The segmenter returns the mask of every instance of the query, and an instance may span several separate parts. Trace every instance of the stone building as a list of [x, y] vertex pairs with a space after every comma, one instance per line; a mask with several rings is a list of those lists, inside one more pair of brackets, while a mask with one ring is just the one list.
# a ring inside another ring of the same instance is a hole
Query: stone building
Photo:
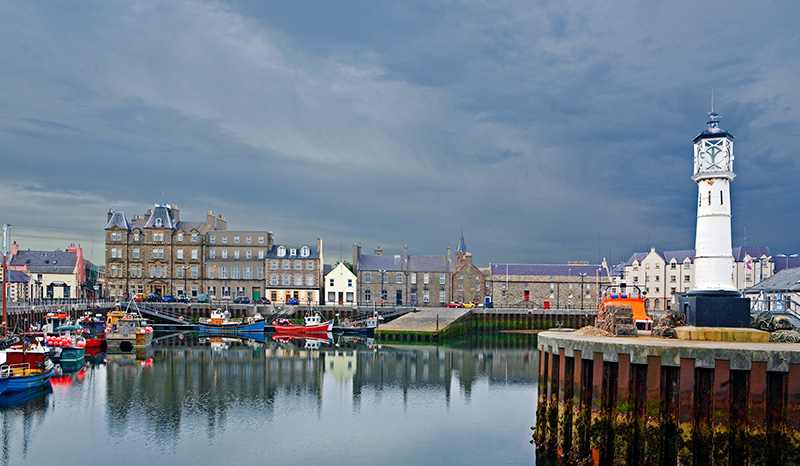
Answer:
[[[646, 308], [661, 311], [668, 309], [676, 296], [683, 294], [692, 289], [694, 285], [694, 271], [695, 250], [658, 251], [652, 247], [649, 253], [639, 252], [633, 254], [626, 262], [615, 267], [615, 271], [612, 275], [615, 283], [624, 282], [629, 285], [637, 285], [647, 296], [645, 303]], [[733, 263], [731, 273], [732, 283], [742, 291], [755, 285], [774, 274], [774, 264], [767, 247], [754, 247], [750, 248], [738, 247], [732, 249]]]
[[433, 255], [410, 256], [406, 245], [403, 255], [384, 256], [381, 247], [376, 248], [373, 255], [361, 254], [361, 245], [355, 244], [353, 254], [353, 264], [359, 287], [358, 306], [442, 306], [450, 300], [450, 274], [449, 247], [446, 255], [439, 256]]
[[485, 276], [481, 270], [472, 263], [472, 254], [467, 251], [462, 231], [454, 257], [455, 258], [451, 274], [451, 294], [452, 300], [459, 303], [470, 302], [477, 304], [480, 303], [485, 303], [488, 296], [486, 290], [486, 280]]
[[321, 304], [320, 290], [322, 286], [323, 272], [323, 262], [322, 239], [318, 237], [316, 247], [309, 245], [293, 245], [277, 244], [272, 246], [266, 254], [267, 276], [266, 290], [268, 298], [275, 304], [293, 303], [296, 299], [295, 304]]
[[267, 251], [272, 247], [273, 235], [267, 231], [228, 231], [225, 218], [209, 211], [204, 221], [182, 221], [177, 205], [157, 205], [143, 216], [136, 216], [130, 222], [122, 211], [109, 211], [106, 232], [106, 259], [105, 278], [107, 295], [115, 297], [140, 293], [155, 293], [161, 295], [177, 295], [185, 293], [195, 298], [203, 292], [214, 298], [232, 298], [236, 296], [260, 297], [264, 286], [263, 266]]
[[495, 307], [517, 307], [533, 309], [597, 309], [602, 295], [602, 288], [610, 283], [609, 273], [605, 261], [601, 264], [588, 264], [588, 262], [571, 262], [565, 265], [507, 264], [490, 264], [490, 295]]

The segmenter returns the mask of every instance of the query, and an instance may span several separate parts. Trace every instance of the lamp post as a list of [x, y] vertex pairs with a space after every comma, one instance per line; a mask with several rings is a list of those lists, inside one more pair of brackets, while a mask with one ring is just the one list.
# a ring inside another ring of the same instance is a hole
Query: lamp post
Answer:
[[579, 273], [579, 274], [581, 278], [581, 308], [583, 311], [584, 307], [584, 279], [586, 275], [586, 273]]
[[384, 288], [385, 284], [388, 284], [388, 279], [385, 280], [385, 275], [387, 271], [387, 269], [377, 269], [380, 273], [381, 279], [380, 289], [381, 291], [380, 295], [381, 299], [381, 306], [383, 306], [385, 301], [387, 297], [386, 289]]
[[571, 268], [569, 268], [568, 271], [568, 309], [571, 309], [572, 286], [571, 281]]

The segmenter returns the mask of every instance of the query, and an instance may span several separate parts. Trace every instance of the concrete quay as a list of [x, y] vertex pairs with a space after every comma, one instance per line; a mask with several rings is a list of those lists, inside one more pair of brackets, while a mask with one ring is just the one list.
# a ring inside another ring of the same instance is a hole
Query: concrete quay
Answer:
[[542, 455], [552, 454], [574, 463], [611, 464], [800, 464], [800, 344], [679, 340], [648, 337], [605, 337], [565, 331], [547, 331], [539, 334], [539, 384], [536, 428], [534, 439]]
[[381, 337], [405, 335], [413, 335], [427, 339], [434, 339], [438, 337], [441, 331], [467, 317], [471, 313], [471, 309], [463, 308], [455, 308], [437, 307], [435, 308], [421, 308], [379, 326], [376, 330], [376, 335]]

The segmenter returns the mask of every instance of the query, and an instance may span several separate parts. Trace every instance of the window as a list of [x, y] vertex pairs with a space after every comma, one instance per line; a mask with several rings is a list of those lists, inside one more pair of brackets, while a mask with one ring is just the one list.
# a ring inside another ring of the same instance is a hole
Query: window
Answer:
[[228, 255], [228, 251], [227, 249], [223, 249], [222, 252], [222, 257], [223, 259], [227, 259]]
[[685, 269], [689, 269], [691, 264], [691, 263], [687, 261], [688, 262], [684, 262], [684, 267]]
[[246, 249], [246, 259], [252, 259], [252, 251], [248, 249], [247, 251]]
[[312, 261], [308, 261], [307, 264], [307, 269], [309, 270], [313, 270], [314, 268], [314, 262]]
[[352, 279], [348, 279], [347, 284], [348, 287], [352, 287], [353, 285], [353, 281]]
[[279, 246], [277, 252], [277, 256], [280, 257], [285, 257], [286, 253], [286, 248], [283, 246]]
[[208, 269], [208, 274], [207, 274], [209, 279], [213, 279], [215, 274], [214, 273], [214, 268], [213, 266], [209, 266]]
[[371, 283], [371, 274], [370, 272], [366, 272], [364, 276], [364, 280], [367, 284]]
[[210, 249], [209, 252], [209, 257], [210, 259], [214, 259], [216, 258], [216, 254], [215, 249]]
[[234, 259], [238, 260], [240, 257], [240, 252], [239, 250], [235, 250], [234, 253]]
[[410, 276], [410, 280], [412, 285], [416, 285], [417, 283], [417, 274], [415, 273], [411, 273]]
[[135, 259], [139, 259], [140, 257], [140, 249], [138, 248], [133, 248], [133, 258]]
[[240, 241], [240, 237], [238, 236], [234, 236], [234, 244], [239, 244]]
[[209, 237], [209, 241], [211, 244], [215, 244], [216, 242], [216, 238], [215, 236], [211, 236]]
[[476, 283], [475, 286], [475, 291], [480, 291], [480, 283]]
[[287, 286], [291, 284], [290, 276], [288, 275], [283, 275], [282, 280], [282, 284], [285, 286]]
[[252, 237], [248, 236], [246, 238], [246, 242], [247, 244], [251, 244], [252, 242]]
[[633, 282], [636, 283], [640, 280], [637, 279], [639, 278], [638, 276], [634, 276], [633, 278]]
[[230, 297], [231, 295], [231, 287], [229, 286], [223, 286], [222, 289], [222, 293], [223, 297]]
[[[428, 283], [429, 285], [429, 273], [425, 272], [423, 275], [423, 283], [427, 285]], [[427, 302], [426, 300], [425, 302]]]
[[306, 277], [306, 285], [309, 286], [314, 286], [314, 276], [309, 275], [309, 276]]
[[440, 303], [444, 303], [446, 299], [446, 294], [444, 290], [440, 290], [439, 295], [439, 301]]
[[222, 236], [222, 242], [223, 244], [227, 244], [228, 240], [227, 236]]
[[228, 279], [228, 268], [227, 266], [223, 266], [218, 270], [220, 271], [219, 276], [220, 279]]
[[403, 277], [402, 273], [397, 273], [396, 276], [396, 283], [398, 284], [402, 284], [403, 282]]
[[182, 249], [178, 249], [177, 251], [176, 249], [176, 259], [181, 260], [183, 259], [183, 251]]
[[684, 281], [686, 282], [690, 282], [690, 275], [685, 275], [684, 277]]
[[176, 269], [176, 278], [184, 278], [183, 275], [184, 275], [183, 270], [184, 272], [183, 267], [179, 266]]
[[270, 266], [272, 270], [277, 270], [278, 268], [278, 262], [276, 260], [272, 260], [274, 261], [271, 261], [271, 266]]
[[257, 279], [259, 280], [263, 280], [264, 276], [264, 269], [261, 267], [257, 267]]
[[212, 297], [216, 297], [216, 287], [214, 286], [208, 286], [207, 289], [207, 294]]
[[371, 292], [368, 288], [364, 293], [365, 301], [371, 301]]
[[231, 278], [235, 280], [241, 279], [240, 278], [240, 267], [236, 266], [232, 267], [231, 268]]
[[273, 274], [274, 275], [271, 275], [270, 281], [271, 285], [278, 285], [278, 276]]
[[191, 269], [191, 278], [193, 279], [197, 279], [198, 277], [198, 267], [196, 266], [192, 266]]
[[197, 260], [198, 258], [198, 250], [196, 249], [192, 249], [191, 252], [191, 259], [193, 260]]
[[289, 270], [291, 267], [291, 265], [289, 261], [288, 260], [284, 260], [282, 265], [284, 270]]
[[310, 251], [308, 247], [307, 246], [303, 246], [301, 250], [301, 256], [304, 257], [308, 257], [310, 253]]
[[264, 252], [263, 250], [259, 250], [258, 253], [258, 258], [259, 260], [263, 260], [264, 258]]
[[290, 251], [290, 255], [291, 257], [295, 257], [297, 254], [297, 250], [295, 248], [291, 248]]
[[670, 269], [672, 269], [672, 270], [676, 269], [677, 264], [674, 262], [673, 261], [670, 265]]
[[382, 273], [381, 276], [381, 281], [383, 284], [387, 284], [388, 282], [388, 273]]
[[463, 291], [463, 285], [464, 284], [460, 283], [458, 285], [458, 290], [459, 292]]
[[329, 286], [332, 287], [334, 286], [334, 279], [332, 278], [330, 279], [329, 280]]
[[423, 302], [427, 303], [430, 301], [429, 290], [424, 290], [423, 295]]
[[446, 274], [442, 273], [441, 272], [439, 283], [441, 284], [445, 284], [446, 280]]
[[259, 236], [258, 240], [259, 244], [263, 244], [264, 242], [264, 238], [263, 236]]
[[157, 218], [155, 222], [155, 224], [157, 227], [161, 227], [162, 225], [162, 220], [161, 218]]
[[297, 270], [302, 270], [303, 264], [301, 261], [295, 261], [294, 265], [294, 269]]
[[177, 235], [177, 240], [178, 242], [182, 242], [183, 240], [183, 233], [181, 232], [180, 231]]
[[135, 241], [139, 241], [139, 232], [137, 231], [138, 232], [134, 232], [134, 239]]

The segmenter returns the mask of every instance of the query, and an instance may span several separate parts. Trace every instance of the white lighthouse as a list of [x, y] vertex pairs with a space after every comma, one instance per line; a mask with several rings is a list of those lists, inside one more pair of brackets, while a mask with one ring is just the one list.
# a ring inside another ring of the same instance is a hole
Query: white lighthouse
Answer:
[[730, 184], [735, 176], [733, 172], [733, 135], [719, 127], [720, 116], [712, 110], [709, 114], [708, 128], [693, 139], [694, 145], [694, 174], [691, 179], [698, 184], [697, 215], [696, 231], [695, 286], [688, 294], [712, 294], [741, 296], [732, 281], [731, 210]]

